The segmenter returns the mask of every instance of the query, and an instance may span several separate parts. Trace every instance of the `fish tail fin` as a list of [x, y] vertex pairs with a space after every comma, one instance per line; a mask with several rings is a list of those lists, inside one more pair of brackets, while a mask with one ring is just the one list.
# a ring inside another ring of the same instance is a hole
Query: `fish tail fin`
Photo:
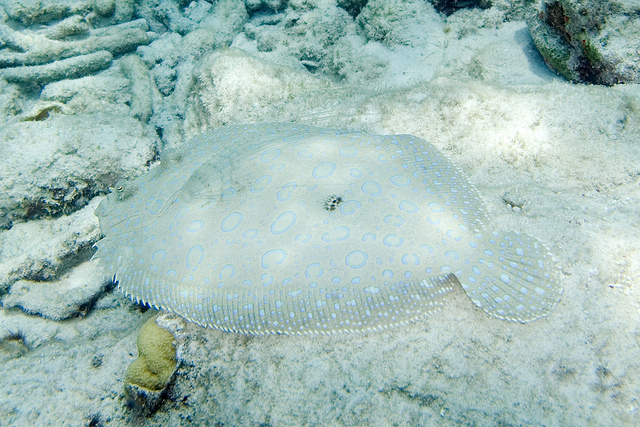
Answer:
[[515, 322], [526, 323], [548, 315], [559, 301], [563, 291], [560, 279], [560, 269], [545, 245], [535, 238], [528, 235], [512, 232], [495, 232], [488, 236], [483, 236], [482, 243], [483, 256], [458, 278], [464, 290], [475, 304], [494, 317]]

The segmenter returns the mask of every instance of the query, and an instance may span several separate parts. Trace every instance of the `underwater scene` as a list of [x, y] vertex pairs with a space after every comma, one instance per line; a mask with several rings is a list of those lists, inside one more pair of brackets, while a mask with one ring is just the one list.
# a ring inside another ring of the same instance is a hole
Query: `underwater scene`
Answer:
[[640, 423], [640, 1], [631, 0], [0, 0], [0, 426], [632, 426]]

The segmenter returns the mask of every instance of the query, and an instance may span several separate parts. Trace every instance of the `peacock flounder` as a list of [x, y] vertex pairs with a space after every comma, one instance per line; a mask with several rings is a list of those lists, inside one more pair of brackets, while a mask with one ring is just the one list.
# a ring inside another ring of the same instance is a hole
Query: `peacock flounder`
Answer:
[[562, 295], [558, 268], [544, 245], [529, 235], [497, 230], [490, 222], [477, 191], [457, 167], [428, 142], [410, 135], [382, 136], [311, 127], [295, 124], [263, 124], [225, 127], [199, 135], [178, 149], [164, 151], [159, 165], [135, 180], [122, 183], [102, 201], [96, 212], [105, 237], [97, 243], [96, 259], [133, 300], [178, 314], [198, 324], [226, 331], [254, 334], [309, 334], [376, 330], [411, 322], [441, 307], [445, 296], [458, 282], [476, 305], [497, 318], [525, 323], [547, 315]]

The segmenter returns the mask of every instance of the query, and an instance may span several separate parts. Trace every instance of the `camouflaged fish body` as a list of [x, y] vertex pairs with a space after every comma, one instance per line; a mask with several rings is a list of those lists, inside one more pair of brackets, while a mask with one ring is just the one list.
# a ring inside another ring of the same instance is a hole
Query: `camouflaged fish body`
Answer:
[[493, 229], [477, 192], [460, 170], [428, 142], [410, 135], [380, 136], [288, 124], [227, 126], [198, 136], [178, 149], [164, 152], [159, 165], [138, 179], [123, 183], [101, 203], [96, 212], [105, 238], [98, 243], [97, 260], [117, 281], [121, 290], [137, 301], [174, 312], [201, 325], [240, 333], [325, 333], [374, 330], [411, 322], [443, 306], [443, 297], [459, 282], [472, 301], [492, 316], [522, 323], [547, 315], [561, 297], [559, 271], [544, 245], [531, 236]]

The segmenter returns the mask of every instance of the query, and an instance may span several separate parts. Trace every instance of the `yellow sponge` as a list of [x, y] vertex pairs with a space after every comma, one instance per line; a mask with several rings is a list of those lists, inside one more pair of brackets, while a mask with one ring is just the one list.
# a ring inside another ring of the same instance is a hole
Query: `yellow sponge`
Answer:
[[167, 385], [176, 367], [176, 352], [173, 343], [174, 338], [172, 334], [165, 329], [160, 327], [156, 322], [156, 317], [153, 317], [144, 324], [140, 330], [137, 338], [138, 358], [129, 365], [125, 374], [125, 386], [131, 385], [143, 388], [150, 391], [159, 391], [164, 389]]

